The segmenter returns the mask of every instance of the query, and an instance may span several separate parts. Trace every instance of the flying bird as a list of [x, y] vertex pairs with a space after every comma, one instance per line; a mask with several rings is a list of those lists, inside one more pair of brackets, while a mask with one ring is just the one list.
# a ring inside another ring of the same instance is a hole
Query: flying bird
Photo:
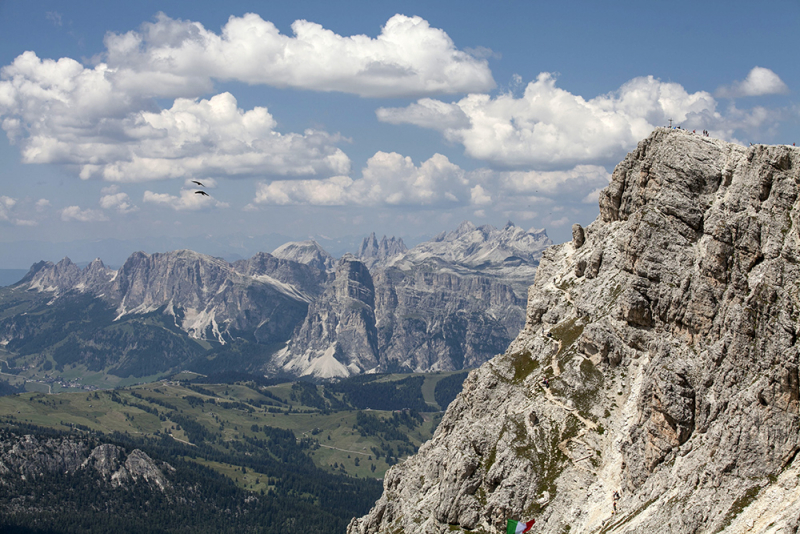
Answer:
[[204, 184], [199, 181], [193, 180], [191, 180], [191, 181], [201, 187], [205, 187]]
[[195, 194], [201, 194], [199, 195], [210, 196], [204, 191], [195, 191]]

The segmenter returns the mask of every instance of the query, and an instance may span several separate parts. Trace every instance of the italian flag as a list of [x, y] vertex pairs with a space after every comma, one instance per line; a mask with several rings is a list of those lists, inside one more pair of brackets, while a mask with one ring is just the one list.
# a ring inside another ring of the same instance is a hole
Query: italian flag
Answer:
[[531, 520], [527, 522], [517, 521], [508, 519], [507, 526], [506, 534], [515, 534], [526, 533], [531, 532], [533, 526], [536, 520]]

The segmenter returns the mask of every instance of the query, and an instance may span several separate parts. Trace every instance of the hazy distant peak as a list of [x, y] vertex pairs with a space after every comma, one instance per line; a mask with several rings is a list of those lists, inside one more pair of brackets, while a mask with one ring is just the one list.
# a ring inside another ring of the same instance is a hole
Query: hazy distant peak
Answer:
[[326, 251], [314, 240], [304, 240], [306, 241], [288, 242], [273, 250], [272, 255], [277, 258], [294, 261], [316, 267], [324, 271], [331, 271], [334, 267], [335, 262], [333, 257]]
[[434, 258], [456, 264], [473, 267], [491, 267], [502, 268], [509, 265], [509, 260], [515, 264], [522, 262], [535, 269], [543, 250], [553, 243], [543, 230], [531, 230], [527, 231], [510, 221], [501, 229], [488, 225], [477, 226], [470, 221], [463, 221], [454, 231], [440, 234], [431, 240], [418, 245], [404, 254], [403, 259], [415, 264]]

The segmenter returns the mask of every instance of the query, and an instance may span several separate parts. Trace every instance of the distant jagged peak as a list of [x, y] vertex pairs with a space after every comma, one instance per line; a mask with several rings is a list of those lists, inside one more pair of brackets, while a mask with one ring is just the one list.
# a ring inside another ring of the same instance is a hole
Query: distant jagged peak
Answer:
[[547, 238], [546, 230], [542, 229], [532, 228], [526, 231], [509, 220], [503, 228], [499, 229], [489, 224], [477, 226], [469, 220], [461, 222], [456, 229], [450, 232], [444, 231], [429, 241], [432, 242], [451, 242], [456, 241], [468, 236], [472, 239], [479, 239], [488, 240], [497, 239], [499, 235], [505, 237], [518, 236], [526, 234], [537, 237], [543, 238]]
[[490, 225], [477, 226], [470, 221], [463, 221], [454, 231], [441, 233], [431, 240], [418, 245], [405, 254], [405, 258], [415, 263], [433, 258], [468, 266], [496, 266], [505, 265], [511, 260], [516, 262], [520, 261], [535, 265], [540, 257], [543, 250], [552, 244], [544, 229], [532, 229], [527, 231], [510, 221], [500, 230]]
[[378, 244], [375, 232], [371, 232], [369, 236], [363, 239], [356, 256], [360, 258], [368, 258], [377, 256]]
[[98, 257], [82, 269], [68, 257], [64, 258], [55, 264], [51, 262], [39, 262], [33, 265], [21, 283], [27, 283], [29, 289], [44, 291], [51, 291], [57, 294], [73, 289], [84, 291], [98, 284], [107, 282], [113, 278], [116, 272], [106, 267]]
[[309, 240], [290, 242], [284, 244], [275, 249], [271, 254], [277, 258], [294, 261], [310, 265], [318, 268], [324, 271], [332, 271], [335, 265], [335, 260], [319, 243], [312, 239]]
[[105, 269], [106, 267], [102, 260], [98, 257], [93, 260], [86, 266], [84, 270], [90, 270]]
[[383, 236], [378, 242], [376, 235], [373, 231], [369, 236], [364, 238], [355, 256], [366, 263], [370, 268], [375, 264], [405, 253], [408, 249], [401, 238]]
[[462, 221], [454, 232], [457, 234], [462, 234], [473, 231], [477, 228], [475, 224], [468, 220]]

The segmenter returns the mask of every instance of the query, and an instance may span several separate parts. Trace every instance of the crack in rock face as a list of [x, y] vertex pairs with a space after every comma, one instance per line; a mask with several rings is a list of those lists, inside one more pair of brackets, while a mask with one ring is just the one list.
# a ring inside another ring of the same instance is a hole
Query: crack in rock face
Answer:
[[800, 306], [800, 150], [784, 146], [740, 146], [678, 130], [657, 129], [616, 167], [610, 185], [600, 193], [600, 216], [587, 228], [573, 227], [573, 241], [546, 249], [529, 292], [526, 326], [505, 352], [471, 372], [433, 437], [416, 455], [386, 473], [383, 494], [368, 515], [352, 520], [347, 533], [441, 533], [455, 531], [504, 532], [506, 519], [536, 519], [536, 532], [649, 533], [751, 532], [796, 533], [800, 527], [800, 423], [797, 332]]

